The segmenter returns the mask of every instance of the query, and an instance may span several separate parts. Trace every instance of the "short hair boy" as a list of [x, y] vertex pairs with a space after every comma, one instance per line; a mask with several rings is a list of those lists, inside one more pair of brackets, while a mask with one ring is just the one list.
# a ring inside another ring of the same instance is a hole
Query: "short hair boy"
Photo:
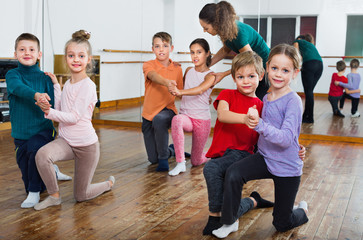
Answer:
[[173, 50], [172, 39], [168, 33], [164, 32], [157, 32], [152, 39], [152, 50], [155, 55], [155, 59], [144, 63], [143, 69], [145, 80], [145, 94], [142, 115], [142, 130], [144, 137], [145, 146], [149, 161], [153, 164], [159, 163], [156, 171], [169, 171], [168, 158], [173, 154], [173, 150], [168, 147], [169, 136], [168, 129], [170, 128], [172, 118], [178, 113], [174, 103], [175, 97], [168, 92], [168, 87], [175, 84], [179, 89], [183, 89], [183, 76], [181, 67], [173, 63], [173, 61], [168, 57]]
[[[52, 106], [54, 103], [54, 91], [51, 79], [39, 69], [37, 62], [42, 57], [38, 38], [32, 34], [28, 33], [23, 33], [16, 39], [14, 57], [19, 61], [18, 67], [7, 72], [6, 77], [5, 75], [9, 100], [10, 118], [12, 129], [11, 134], [14, 139], [16, 154], [16, 160], [21, 171], [25, 189], [28, 195], [21, 205], [22, 208], [30, 208], [39, 202], [39, 195], [41, 191], [45, 190], [45, 186], [39, 175], [35, 161], [35, 156], [39, 148], [53, 140], [56, 134], [52, 121], [44, 118], [44, 114], [41, 110], [35, 103], [39, 98], [47, 98]], [[43, 105], [39, 101], [38, 105]]]
[[335, 83], [338, 87], [338, 85], [343, 87], [347, 89], [346, 90], [343, 95], [340, 101], [340, 107], [342, 110], [346, 98], [351, 99], [352, 103], [351, 112], [351, 117], [353, 118], [360, 117], [360, 115], [358, 111], [358, 107], [360, 98], [360, 91], [359, 87], [361, 79], [361, 77], [359, 73], [358, 72], [359, 64], [360, 64], [358, 59], [352, 59], [350, 63], [351, 71], [347, 76], [348, 80], [348, 83], [336, 82]]
[[[218, 114], [218, 118], [215, 125], [212, 143], [210, 148], [205, 157], [213, 158], [204, 166], [203, 172], [207, 185], [209, 204], [209, 219], [207, 224], [203, 231], [203, 235], [211, 235], [213, 230], [217, 229], [223, 225], [219, 222], [223, 198], [223, 193], [224, 175], [229, 166], [238, 161], [252, 154], [258, 139], [258, 133], [249, 128], [245, 124], [247, 120], [246, 114], [249, 108], [255, 106], [261, 115], [263, 104], [261, 100], [256, 96], [255, 91], [264, 74], [262, 59], [254, 52], [248, 51], [239, 54], [233, 58], [231, 73], [233, 79], [237, 86], [236, 90], [227, 89], [222, 91], [214, 102], [214, 106]], [[272, 207], [273, 203], [261, 198], [257, 192], [253, 192], [249, 197], [241, 200], [241, 208], [238, 214], [240, 216], [255, 207]]]
[[337, 62], [336, 67], [338, 73], [333, 73], [329, 90], [328, 99], [332, 107], [333, 113], [336, 116], [344, 118], [344, 114], [342, 114], [338, 108], [338, 104], [340, 100], [342, 97], [344, 88], [340, 86], [335, 85], [335, 82], [338, 81], [343, 83], [347, 83], [348, 81], [346, 77], [344, 75], [346, 69], [346, 65], [344, 61], [342, 60], [341, 60]]

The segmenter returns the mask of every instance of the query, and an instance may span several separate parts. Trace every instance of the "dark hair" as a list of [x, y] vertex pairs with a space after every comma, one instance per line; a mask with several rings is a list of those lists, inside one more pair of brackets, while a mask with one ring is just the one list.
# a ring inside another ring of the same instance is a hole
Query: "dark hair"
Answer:
[[306, 34], [305, 35], [305, 40], [313, 44], [314, 44], [314, 36], [313, 38], [312, 34], [308, 33]]
[[242, 67], [249, 66], [253, 66], [255, 69], [259, 77], [263, 75], [264, 71], [262, 58], [256, 53], [252, 51], [246, 51], [241, 53], [240, 53], [233, 58], [232, 63], [231, 73], [233, 78], [235, 78], [235, 75], [238, 70]]
[[189, 47], [189, 49], [190, 49], [192, 45], [197, 44], [198, 44], [204, 49], [206, 53], [209, 53], [209, 56], [207, 57], [206, 64], [208, 67], [210, 66], [212, 57], [210, 51], [210, 47], [207, 41], [203, 38], [198, 38], [191, 42], [191, 43]]
[[341, 60], [337, 62], [336, 65], [336, 69], [340, 72], [346, 69], [346, 65], [344, 61], [342, 60]]
[[307, 39], [305, 37], [305, 35], [298, 35], [300, 36], [296, 37], [296, 40], [302, 39], [303, 40]]
[[300, 69], [301, 65], [301, 56], [298, 50], [294, 47], [290, 45], [286, 44], [279, 44], [272, 48], [269, 55], [267, 63], [269, 64], [272, 58], [276, 55], [277, 55], [281, 54], [286, 56], [291, 59], [291, 60], [295, 69]]
[[17, 48], [19, 42], [23, 40], [27, 40], [36, 42], [38, 47], [38, 51], [40, 51], [40, 42], [38, 38], [34, 35], [30, 33], [22, 33], [15, 41], [15, 52]]
[[152, 45], [154, 44], [154, 40], [155, 38], [159, 38], [164, 42], [166, 42], [170, 44], [171, 46], [172, 44], [172, 38], [170, 34], [166, 32], [159, 32], [155, 34], [154, 35], [152, 39]]
[[357, 59], [352, 59], [350, 63], [350, 67], [353, 68], [358, 68], [360, 64], [359, 60]]
[[208, 24], [211, 24], [213, 28], [217, 33], [223, 42], [230, 40], [236, 39], [238, 32], [237, 26], [235, 21], [237, 17], [235, 11], [233, 7], [229, 2], [225, 1], [221, 1], [216, 4], [214, 3], [206, 4], [202, 9], [199, 14], [199, 19], [202, 20]]
[[[87, 49], [87, 53], [90, 58], [92, 55], [92, 48], [88, 40], [89, 38], [90, 40], [90, 32], [84, 30], [80, 30], [78, 31], [77, 31], [72, 34], [72, 38], [66, 42], [65, 47], [64, 51], [65, 53], [65, 57], [67, 56], [67, 52], [68, 46], [72, 43], [83, 44], [85, 45]], [[93, 69], [92, 68], [92, 61], [90, 61], [90, 62], [87, 66], [87, 70]]]

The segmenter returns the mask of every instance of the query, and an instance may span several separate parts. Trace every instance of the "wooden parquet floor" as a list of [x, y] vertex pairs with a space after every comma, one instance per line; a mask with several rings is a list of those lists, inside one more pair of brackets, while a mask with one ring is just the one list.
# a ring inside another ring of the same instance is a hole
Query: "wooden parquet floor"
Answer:
[[[73, 181], [59, 182], [62, 204], [42, 211], [31, 209], [21, 209], [20, 205], [26, 196], [21, 179], [21, 175], [15, 160], [13, 142], [9, 131], [0, 131], [0, 239], [149, 239], [216, 239], [211, 236], [203, 236], [202, 232], [208, 217], [208, 204], [206, 187], [202, 171], [204, 166], [194, 167], [187, 160], [187, 171], [175, 177], [171, 177], [166, 173], [155, 172], [155, 166], [149, 164], [146, 158], [141, 129], [102, 125], [95, 125], [101, 144], [101, 158], [92, 182], [103, 181], [111, 175], [115, 176], [116, 184], [112, 190], [92, 200], [80, 203], [76, 203], [73, 197]], [[285, 233], [277, 233], [272, 224], [272, 209], [254, 209], [240, 218], [239, 230], [227, 238], [232, 239], [258, 240], [263, 239], [331, 239], [352, 240], [363, 239], [363, 144], [330, 141], [308, 140], [301, 139], [301, 143], [307, 147], [307, 154], [299, 192], [296, 201], [305, 200], [309, 203], [309, 223]], [[271, 180], [250, 181], [243, 189], [243, 195], [247, 196], [254, 190], [258, 191], [266, 198], [273, 201], [273, 184]], [[73, 176], [74, 161], [66, 161], [58, 164], [62, 172]], [[186, 135], [186, 149], [190, 151], [191, 135]], [[175, 167], [175, 158], [170, 158], [170, 167]], [[211, 136], [206, 147], [210, 146]], [[43, 192], [41, 198], [47, 197]]]

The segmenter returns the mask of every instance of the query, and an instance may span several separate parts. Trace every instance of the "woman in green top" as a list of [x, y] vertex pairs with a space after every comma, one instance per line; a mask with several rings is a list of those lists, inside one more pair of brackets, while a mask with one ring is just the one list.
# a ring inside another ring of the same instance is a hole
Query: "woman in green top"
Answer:
[[[270, 50], [261, 36], [250, 26], [236, 20], [236, 14], [234, 9], [231, 4], [225, 1], [222, 1], [216, 4], [214, 3], [206, 4], [200, 12], [199, 17], [200, 23], [204, 30], [213, 36], [218, 35], [223, 43], [224, 46], [212, 57], [211, 67], [212, 66], [227, 56], [232, 50], [237, 53], [248, 51], [255, 51], [263, 59], [264, 67], [268, 57]], [[262, 100], [268, 89], [268, 84], [262, 79], [256, 91], [256, 95]], [[216, 84], [226, 76], [232, 72], [229, 70], [225, 72], [215, 73], [216, 77]]]
[[294, 42], [294, 47], [300, 51], [303, 61], [301, 72], [301, 76], [304, 89], [305, 97], [305, 108], [302, 121], [304, 123], [313, 123], [314, 121], [313, 108], [314, 110], [314, 98], [313, 91], [316, 85], [322, 74], [323, 66], [322, 59], [314, 44], [314, 40], [311, 34], [307, 34], [298, 36]]

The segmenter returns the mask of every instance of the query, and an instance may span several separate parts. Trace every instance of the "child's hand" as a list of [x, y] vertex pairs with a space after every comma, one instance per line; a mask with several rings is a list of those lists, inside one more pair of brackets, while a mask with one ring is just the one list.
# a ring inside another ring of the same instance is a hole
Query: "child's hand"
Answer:
[[257, 125], [259, 121], [259, 114], [257, 110], [256, 105], [252, 106], [254, 107], [250, 107], [247, 113], [247, 122], [246, 124], [249, 128], [254, 129]]
[[172, 95], [180, 97], [181, 96], [181, 92], [180, 91], [177, 87], [173, 85], [169, 90], [169, 91]]
[[53, 73], [47, 72], [45, 72], [45, 75], [49, 76], [51, 79], [53, 84], [57, 84], [58, 82], [57, 78], [56, 77]]
[[49, 101], [51, 100], [48, 94], [46, 93], [40, 93], [38, 92], [36, 93], [34, 99], [35, 97], [36, 102], [35, 104], [39, 106], [42, 110], [43, 108], [45, 109], [49, 109], [51, 105], [50, 105]]
[[172, 92], [173, 91], [174, 91], [177, 85], [176, 81], [172, 80], [169, 80], [167, 86], [168, 89], [171, 94]]
[[334, 84], [337, 86], [339, 86], [339, 81], [334, 81]]
[[299, 144], [300, 149], [299, 152], [299, 158], [303, 161], [305, 159], [306, 149], [303, 145]]

